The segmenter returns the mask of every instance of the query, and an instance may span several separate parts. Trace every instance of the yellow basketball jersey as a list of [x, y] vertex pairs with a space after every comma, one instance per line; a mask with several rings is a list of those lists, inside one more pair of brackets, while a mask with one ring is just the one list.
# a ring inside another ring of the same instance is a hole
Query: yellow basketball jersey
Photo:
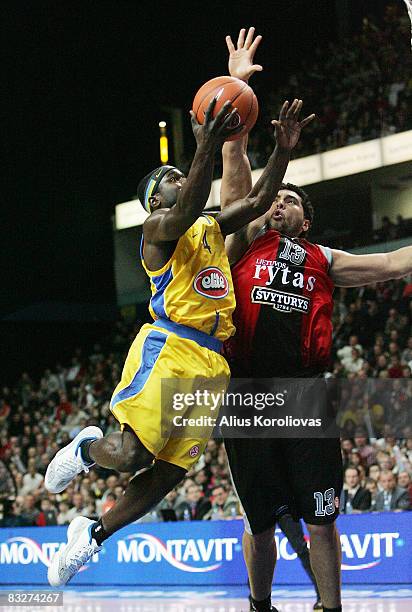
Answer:
[[143, 259], [143, 249], [141, 249], [142, 264], [150, 279], [152, 295], [149, 308], [151, 314], [154, 319], [166, 319], [201, 331], [222, 341], [233, 335], [235, 330], [232, 320], [232, 313], [235, 307], [235, 297], [229, 263], [226, 255], [223, 237], [218, 223], [210, 215], [201, 215], [179, 240], [171, 258], [161, 269], [154, 271], [148, 270]]

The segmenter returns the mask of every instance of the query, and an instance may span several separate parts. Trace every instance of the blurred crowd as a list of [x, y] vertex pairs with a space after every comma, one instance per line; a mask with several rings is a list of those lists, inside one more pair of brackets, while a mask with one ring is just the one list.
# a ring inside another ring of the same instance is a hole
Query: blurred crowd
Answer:
[[318, 153], [407, 130], [412, 128], [411, 106], [412, 100], [412, 56], [410, 46], [410, 23], [404, 3], [389, 3], [381, 22], [372, 17], [365, 17], [360, 32], [339, 41], [330, 40], [328, 44], [315, 46], [313, 53], [302, 58], [301, 64], [284, 85], [267, 96], [262, 92], [259, 96], [261, 111], [259, 121], [249, 136], [249, 156], [253, 169], [264, 167], [273, 147], [273, 131], [269, 121], [278, 114], [284, 99], [302, 98], [307, 112], [315, 112], [318, 118], [307, 127], [295, 150], [295, 157]]
[[412, 302], [412, 284], [408, 278], [364, 287], [359, 289], [339, 289], [335, 296], [334, 319], [334, 344], [333, 359], [327, 376], [338, 383], [338, 418], [341, 429], [341, 445], [344, 464], [344, 489], [341, 499], [341, 511], [346, 513], [372, 511], [395, 510], [399, 511], [412, 509]]
[[375, 231], [372, 237], [372, 242], [385, 242], [412, 236], [412, 219], [405, 219], [402, 215], [398, 214], [396, 217], [396, 222], [394, 223], [386, 216], [382, 217], [381, 223], [381, 227], [376, 230]]
[[[327, 379], [339, 383], [338, 418], [342, 433], [342, 452], [345, 469], [345, 482], [341, 508], [342, 512], [406, 510], [412, 507], [412, 282], [397, 280], [356, 289], [338, 289], [335, 293], [334, 328], [334, 348]], [[107, 433], [118, 430], [117, 424], [109, 409], [111, 394], [119, 379], [125, 355], [140, 326], [119, 321], [111, 334], [88, 354], [77, 348], [69, 364], [57, 364], [44, 372], [38, 381], [25, 371], [16, 384], [0, 391], [0, 526], [10, 526], [67, 524], [77, 515], [96, 517], [107, 511], [123, 493], [131, 474], [96, 468], [82, 474], [61, 494], [49, 494], [44, 488], [44, 475], [51, 458], [87, 424], [97, 424]], [[242, 512], [231, 484], [223, 441], [211, 439], [204, 454], [182, 483], [163, 500], [143, 521], [168, 520], [209, 520], [235, 518]]]

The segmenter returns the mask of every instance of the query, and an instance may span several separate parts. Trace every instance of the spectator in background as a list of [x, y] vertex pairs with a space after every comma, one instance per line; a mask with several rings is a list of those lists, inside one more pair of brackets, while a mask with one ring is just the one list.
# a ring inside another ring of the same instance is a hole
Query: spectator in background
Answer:
[[50, 458], [48, 453], [46, 452], [41, 455], [40, 460], [38, 464], [38, 473], [39, 473], [44, 477], [46, 471], [49, 463], [50, 463]]
[[84, 510], [84, 516], [85, 516], [90, 519], [94, 520], [98, 520], [99, 516], [97, 512], [96, 505], [96, 504], [93, 500], [89, 500]]
[[357, 335], [351, 335], [349, 338], [349, 343], [341, 348], [337, 350], [337, 354], [340, 360], [346, 359], [352, 357], [352, 351], [354, 348], [358, 350], [359, 355], [361, 355], [363, 351], [363, 347], [359, 344], [359, 340]]
[[77, 354], [71, 361], [71, 365], [68, 370], [66, 374], [65, 381], [67, 389], [69, 390], [74, 387], [75, 383], [80, 381], [82, 368], [80, 360]]
[[351, 452], [350, 457], [350, 463], [348, 467], [354, 467], [358, 468], [361, 464], [362, 462], [362, 458], [358, 449], [354, 448]]
[[343, 468], [346, 469], [349, 465], [351, 462], [351, 453], [354, 448], [354, 444], [351, 438], [343, 438], [341, 441], [341, 450], [342, 454]]
[[3, 521], [0, 520], [0, 526], [9, 528], [14, 527], [24, 527], [29, 525], [28, 521], [22, 516], [23, 510], [23, 498], [19, 497], [14, 500], [6, 500], [0, 501], [0, 509], [3, 505]]
[[408, 237], [409, 235], [409, 229], [407, 219], [406, 221], [400, 213], [396, 217], [396, 236], [397, 238], [401, 238]]
[[392, 330], [389, 335], [389, 336], [391, 340], [389, 343], [388, 348], [389, 359], [390, 358], [394, 356], [399, 356], [399, 347], [398, 342], [399, 338], [399, 334], [397, 330]]
[[390, 220], [388, 216], [383, 216], [382, 221], [381, 228], [376, 232], [375, 237], [376, 240], [385, 242], [387, 241], [394, 240], [397, 236], [397, 231], [396, 227]]
[[402, 351], [401, 358], [401, 362], [404, 364], [409, 364], [412, 360], [412, 336], [410, 336], [407, 341], [407, 345], [406, 348]]
[[75, 437], [81, 428], [82, 421], [87, 418], [87, 414], [81, 409], [77, 405], [73, 405], [71, 413], [68, 415], [62, 428], [63, 431], [69, 434], [70, 438], [71, 439]]
[[353, 347], [351, 351], [351, 356], [346, 358], [342, 359], [342, 363], [347, 373], [357, 373], [361, 370], [364, 365], [364, 360], [361, 358], [359, 350]]
[[399, 472], [398, 477], [398, 485], [408, 491], [408, 496], [409, 494], [410, 501], [412, 501], [412, 480], [410, 474], [405, 470]]
[[3, 399], [0, 399], [0, 427], [2, 427], [3, 423], [7, 420], [10, 414], [11, 408], [9, 404]]
[[401, 435], [403, 428], [408, 425], [411, 421], [410, 414], [411, 416], [410, 407], [410, 399], [402, 398], [404, 399], [393, 398], [388, 412], [388, 418], [390, 421], [394, 431], [397, 435]]
[[162, 515], [162, 510], [171, 510], [176, 513], [179, 506], [184, 502], [184, 498], [178, 492], [176, 488], [171, 490], [159, 504], [156, 509], [160, 517], [164, 515]]
[[23, 480], [24, 474], [20, 472], [14, 472], [13, 475], [15, 485], [16, 493], [17, 496], [21, 496], [25, 494], [23, 492], [22, 494], [23, 486]]
[[389, 311], [389, 315], [386, 322], [385, 327], [385, 333], [388, 337], [392, 331], [399, 331], [401, 328], [401, 319], [399, 314], [396, 308], [391, 308]]
[[401, 378], [403, 374], [403, 370], [401, 364], [400, 359], [398, 355], [392, 355], [390, 359], [390, 363], [388, 369], [388, 374], [390, 378]]
[[210, 510], [204, 519], [220, 520], [219, 519], [235, 518], [239, 513], [238, 510], [238, 500], [229, 490], [225, 485], [218, 485], [212, 489], [212, 505]]
[[407, 459], [412, 466], [412, 437], [408, 434], [406, 439], [404, 442], [404, 454], [406, 459], [406, 461]]
[[349, 467], [345, 469], [344, 478], [344, 485], [341, 496], [340, 505], [340, 512], [348, 514], [355, 513], [359, 513], [370, 510], [371, 504], [371, 495], [369, 491], [361, 486], [360, 481], [360, 476], [358, 468], [354, 467]]
[[204, 498], [200, 487], [196, 484], [193, 484], [188, 487], [184, 501], [177, 507], [176, 512], [178, 520], [202, 520], [211, 508], [211, 504], [210, 501]]
[[366, 478], [366, 472], [365, 468], [362, 463], [357, 467], [359, 473], [360, 485], [361, 487], [365, 488]]
[[394, 464], [392, 459], [388, 452], [384, 451], [378, 451], [377, 454], [377, 461], [381, 471], [392, 471]]
[[379, 482], [381, 470], [379, 465], [375, 463], [369, 466], [368, 475], [368, 477], [372, 479], [377, 483]]
[[70, 522], [69, 508], [69, 504], [65, 501], [63, 501], [59, 503], [59, 512], [57, 516], [57, 524], [60, 525], [68, 525]]
[[49, 499], [42, 499], [40, 506], [41, 506], [41, 510], [37, 517], [36, 522], [36, 526], [44, 526], [57, 525], [57, 514], [55, 508], [51, 503]]
[[109, 495], [113, 495], [115, 500], [116, 498], [116, 494], [115, 490], [119, 483], [119, 477], [113, 474], [109, 476], [108, 477], [105, 482], [105, 488], [104, 492], [102, 496], [102, 503], [104, 504], [106, 501]]
[[9, 425], [9, 435], [12, 436], [21, 436], [23, 433], [23, 425], [22, 416], [19, 412], [14, 412], [11, 417], [11, 421]]
[[376, 503], [376, 496], [378, 492], [378, 489], [376, 481], [372, 478], [367, 478], [365, 484], [365, 489], [369, 492], [371, 496], [371, 500], [370, 511], [374, 511], [376, 508], [375, 509]]
[[23, 480], [23, 486], [21, 492], [22, 495], [30, 494], [30, 493], [34, 494], [38, 492], [41, 488], [43, 484], [44, 479], [42, 475], [36, 471], [36, 459], [33, 457], [28, 460], [28, 472], [24, 475]]
[[14, 483], [13, 479], [9, 470], [4, 462], [0, 460], [0, 500], [9, 498], [15, 496], [16, 492]]
[[382, 372], [387, 372], [387, 369], [388, 365], [386, 355], [382, 354], [378, 356], [376, 360], [376, 364], [372, 372], [372, 377], [376, 378], [380, 377]]
[[363, 335], [365, 342], [369, 345], [373, 343], [376, 334], [382, 327], [383, 319], [384, 321], [383, 315], [380, 311], [376, 300], [369, 300], [367, 307], [367, 312], [365, 316]]
[[395, 474], [388, 470], [382, 470], [380, 477], [380, 484], [382, 489], [376, 496], [375, 511], [387, 511], [392, 510], [399, 511], [411, 509], [408, 491], [397, 485]]
[[34, 495], [30, 494], [26, 494], [24, 498], [21, 516], [27, 526], [32, 526], [36, 525], [36, 522], [39, 515], [39, 511], [36, 507], [36, 501]]
[[[95, 482], [94, 481], [91, 485], [91, 489], [96, 498], [100, 499], [104, 496], [103, 495], [106, 490], [106, 483], [103, 477], [98, 477]], [[90, 474], [92, 473], [91, 471]]]
[[359, 453], [361, 457], [362, 462], [364, 466], [369, 466], [376, 462], [376, 454], [374, 449], [368, 442], [368, 438], [366, 432], [363, 428], [357, 428], [355, 431], [354, 440], [355, 446]]
[[84, 509], [85, 511], [83, 496], [79, 493], [74, 493], [73, 496], [73, 505], [70, 509], [68, 513], [69, 521], [70, 523], [75, 517], [80, 516], [84, 516]]
[[26, 472], [26, 468], [22, 460], [21, 453], [22, 452], [20, 447], [16, 445], [12, 449], [12, 454], [9, 463], [10, 469], [13, 465], [22, 476]]
[[211, 489], [209, 487], [209, 481], [207, 473], [205, 469], [201, 469], [196, 473], [195, 477], [195, 481], [202, 490], [203, 494], [205, 497], [209, 497], [211, 493]]
[[60, 395], [60, 401], [56, 409], [55, 418], [59, 421], [65, 421], [68, 416], [72, 413], [72, 404], [68, 401], [67, 394], [62, 392]]

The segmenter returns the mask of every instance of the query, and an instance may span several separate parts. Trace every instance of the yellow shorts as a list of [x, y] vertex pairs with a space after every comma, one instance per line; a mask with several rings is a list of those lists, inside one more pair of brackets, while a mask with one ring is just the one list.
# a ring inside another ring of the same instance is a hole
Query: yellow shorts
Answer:
[[[113, 394], [110, 409], [122, 427], [127, 424], [136, 434], [145, 447], [157, 458], [189, 470], [202, 453], [213, 430], [213, 423], [200, 427], [182, 426], [184, 419], [196, 419], [201, 415], [205, 415], [205, 407], [197, 404], [185, 406], [175, 400], [178, 394], [193, 394], [198, 390], [214, 393], [216, 397], [225, 391], [229, 383], [230, 371], [227, 363], [223, 356], [217, 352], [220, 344], [217, 340], [193, 329], [163, 320], [152, 324], [145, 324], [136, 337], [129, 351], [122, 373], [122, 377]], [[209, 414], [217, 418], [219, 405]], [[179, 425], [174, 424], [177, 416]]]

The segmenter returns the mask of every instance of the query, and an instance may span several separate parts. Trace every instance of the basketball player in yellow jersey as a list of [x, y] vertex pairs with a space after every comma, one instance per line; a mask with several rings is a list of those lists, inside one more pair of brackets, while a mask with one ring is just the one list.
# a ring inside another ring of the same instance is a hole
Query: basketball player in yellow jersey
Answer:
[[[76, 475], [95, 465], [132, 473], [149, 467], [130, 481], [123, 497], [97, 522], [81, 517], [74, 519], [68, 529], [68, 546], [53, 558], [48, 574], [50, 585], [57, 586], [65, 585], [100, 548], [103, 541], [116, 531], [147, 513], [183, 478], [187, 470], [196, 462], [212, 431], [212, 427], [205, 427], [200, 438], [194, 438], [192, 432], [174, 426], [173, 392], [203, 390], [224, 392], [229, 381], [229, 367], [220, 352], [222, 343], [234, 333], [231, 314], [236, 307], [229, 265], [224, 248], [224, 235], [236, 231], [268, 210], [284, 176], [290, 156], [290, 133], [298, 134], [308, 120], [298, 121], [300, 106], [297, 100], [290, 106], [284, 103], [279, 119], [275, 121], [277, 144], [260, 179], [245, 198], [236, 202], [214, 219], [202, 213], [210, 192], [215, 154], [228, 136], [241, 130], [242, 126], [231, 128], [236, 111], [225, 104], [214, 119], [212, 113], [217, 100], [213, 100], [205, 114], [204, 124], [199, 126], [192, 111], [192, 125], [197, 148], [187, 180], [177, 168], [166, 166], [156, 169], [140, 182], [138, 189], [141, 202], [151, 214], [144, 223], [141, 254], [144, 267], [150, 278], [152, 290], [150, 309], [155, 323], [143, 326], [130, 348], [119, 384], [112, 395], [111, 408], [121, 427], [121, 432], [104, 436], [98, 427], [87, 427], [67, 446], [58, 452], [48, 468], [45, 479], [46, 488], [54, 494], [64, 490]], [[185, 417], [195, 417], [201, 406], [193, 406], [186, 409]]]

